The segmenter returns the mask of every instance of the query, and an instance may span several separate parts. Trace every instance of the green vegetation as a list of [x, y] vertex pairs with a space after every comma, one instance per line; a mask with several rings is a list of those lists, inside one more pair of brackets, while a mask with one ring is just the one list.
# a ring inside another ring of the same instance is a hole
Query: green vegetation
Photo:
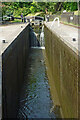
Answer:
[[2, 7], [2, 14], [5, 15], [10, 15], [12, 14], [16, 17], [20, 17], [20, 16], [22, 12], [24, 16], [31, 15], [35, 15], [36, 11], [38, 13], [41, 13], [36, 15], [44, 16], [45, 10], [47, 7], [47, 13], [52, 14], [57, 14], [55, 13], [60, 14], [61, 14], [63, 10], [65, 10], [69, 12], [72, 11], [76, 11], [78, 10], [78, 6], [77, 2], [3, 2], [3, 6], [5, 7]]
[[17, 23], [21, 22], [21, 19], [16, 19], [13, 21], [10, 22], [12, 23], [16, 23], [19, 22]]
[[80, 24], [75, 24], [66, 22], [60, 21], [64, 24], [67, 25], [71, 25], [75, 27], [80, 27]]
[[80, 15], [80, 11], [74, 11], [74, 15]]

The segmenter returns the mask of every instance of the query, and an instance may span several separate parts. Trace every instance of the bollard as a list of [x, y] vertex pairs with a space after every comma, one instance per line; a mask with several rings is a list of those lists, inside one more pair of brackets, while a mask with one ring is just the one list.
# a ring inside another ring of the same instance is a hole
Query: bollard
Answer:
[[34, 26], [34, 23], [32, 23], [32, 26]]
[[73, 41], [76, 41], [76, 38], [73, 38]]
[[39, 28], [42, 29], [42, 27]]
[[40, 23], [40, 27], [42, 25], [41, 21]]
[[5, 43], [5, 40], [2, 40], [2, 43]]
[[23, 26], [20, 27], [23, 28]]

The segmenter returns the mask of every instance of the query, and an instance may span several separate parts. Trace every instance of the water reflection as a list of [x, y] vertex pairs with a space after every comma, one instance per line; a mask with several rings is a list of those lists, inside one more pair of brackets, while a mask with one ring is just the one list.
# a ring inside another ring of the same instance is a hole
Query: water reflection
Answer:
[[31, 49], [31, 51], [29, 57], [29, 61], [28, 59], [29, 63], [27, 65], [25, 73], [25, 79], [20, 99], [20, 107], [19, 111], [18, 118], [22, 118], [26, 119], [26, 117], [29, 118], [56, 118], [54, 113], [52, 111], [50, 114], [50, 109], [51, 109], [53, 105], [52, 101], [50, 97], [50, 90], [49, 92], [50, 88], [48, 82], [48, 80], [46, 72], [44, 57], [42, 53], [42, 50], [38, 49]]

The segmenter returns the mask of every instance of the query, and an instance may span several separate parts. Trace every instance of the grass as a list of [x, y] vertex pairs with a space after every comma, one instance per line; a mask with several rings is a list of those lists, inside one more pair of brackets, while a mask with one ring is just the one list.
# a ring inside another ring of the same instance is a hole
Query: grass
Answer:
[[80, 15], [80, 11], [74, 11], [74, 15]]
[[77, 27], [78, 26], [80, 26], [80, 24], [75, 24], [66, 22], [60, 21], [63, 23], [67, 25], [73, 25]]
[[14, 19], [15, 20], [10, 22], [12, 23], [21, 22], [21, 19]]
[[37, 16], [43, 13], [44, 12], [38, 12], [36, 13], [31, 13], [26, 16]]

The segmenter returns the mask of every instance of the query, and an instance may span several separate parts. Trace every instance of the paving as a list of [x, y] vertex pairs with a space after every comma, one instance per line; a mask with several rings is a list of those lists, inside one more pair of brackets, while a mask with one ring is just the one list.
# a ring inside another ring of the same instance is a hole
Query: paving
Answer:
[[[80, 29], [76, 28], [72, 26], [66, 25], [60, 23], [58, 27], [58, 25], [57, 21], [53, 23], [55, 24], [52, 25], [52, 22], [48, 22], [46, 23], [45, 21], [45, 25], [53, 32], [60, 38], [61, 38], [62, 41], [69, 46], [72, 50], [78, 54], [80, 54]], [[74, 39], [75, 37], [75, 41]]]

